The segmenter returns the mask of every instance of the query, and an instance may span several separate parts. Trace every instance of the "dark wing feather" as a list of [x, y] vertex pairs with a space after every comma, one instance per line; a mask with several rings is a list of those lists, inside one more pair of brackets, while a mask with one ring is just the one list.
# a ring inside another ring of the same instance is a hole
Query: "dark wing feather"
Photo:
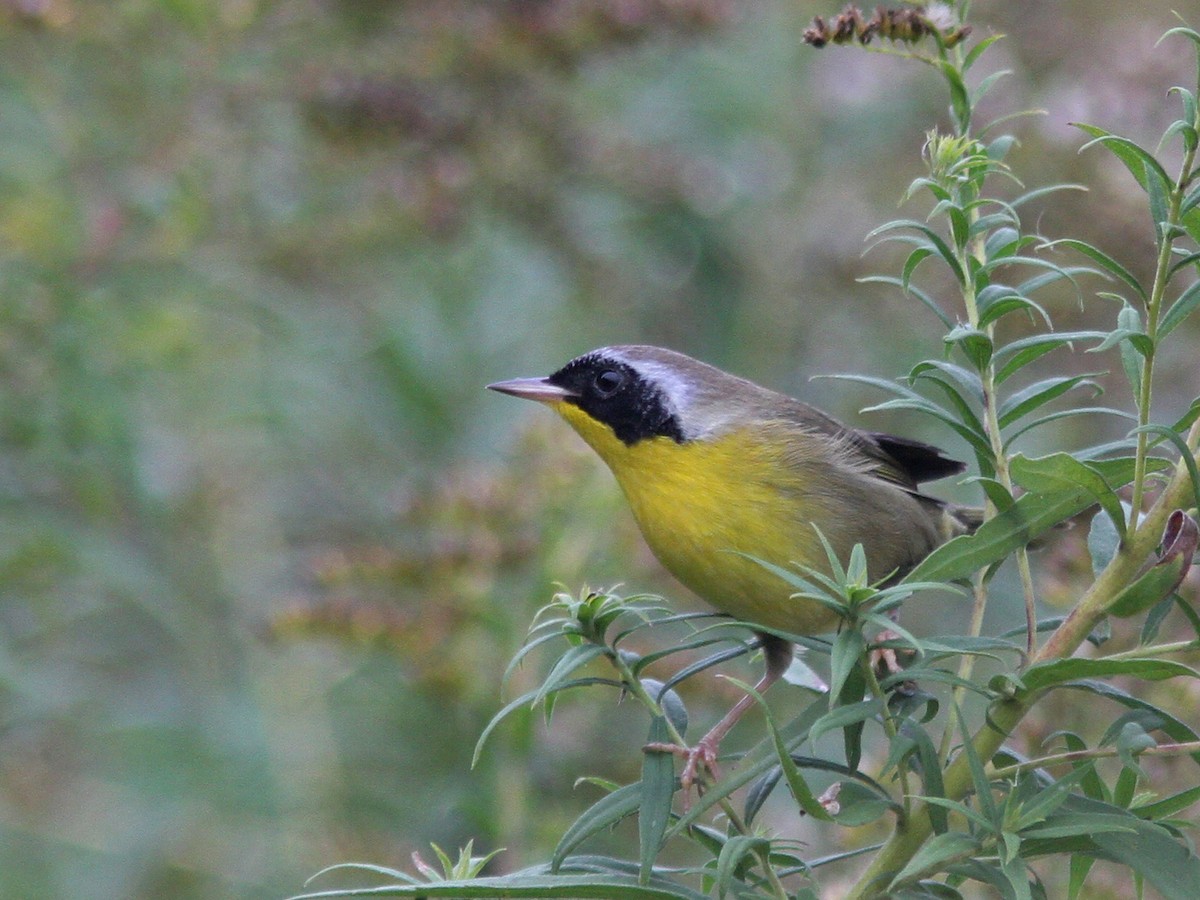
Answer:
[[945, 456], [939, 448], [922, 442], [883, 433], [863, 433], [889, 457], [897, 467], [916, 483], [937, 479], [961, 473], [967, 467], [962, 462]]

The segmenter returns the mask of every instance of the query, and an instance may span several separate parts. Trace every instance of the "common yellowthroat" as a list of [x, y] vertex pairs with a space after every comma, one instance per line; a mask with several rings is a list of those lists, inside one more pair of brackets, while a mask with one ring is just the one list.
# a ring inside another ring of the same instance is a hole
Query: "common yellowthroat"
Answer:
[[[574, 359], [548, 377], [510, 380], [488, 385], [490, 389], [547, 404], [567, 421], [611, 469], [651, 550], [676, 578], [717, 609], [750, 623], [799, 634], [817, 633], [836, 625], [836, 614], [815, 601], [792, 597], [793, 588], [754, 559], [779, 565], [828, 566], [821, 535], [844, 562], [855, 544], [863, 544], [872, 581], [905, 573], [946, 540], [977, 525], [973, 512], [922, 494], [918, 484], [961, 472], [964, 466], [928, 444], [850, 428], [812, 407], [674, 351], [652, 346], [628, 345], [597, 349]], [[776, 680], [792, 659], [789, 643], [763, 634], [767, 668], [760, 690]], [[689, 760], [689, 774], [699, 760], [711, 766], [719, 740], [750, 702], [748, 697], [700, 742], [699, 757]]]

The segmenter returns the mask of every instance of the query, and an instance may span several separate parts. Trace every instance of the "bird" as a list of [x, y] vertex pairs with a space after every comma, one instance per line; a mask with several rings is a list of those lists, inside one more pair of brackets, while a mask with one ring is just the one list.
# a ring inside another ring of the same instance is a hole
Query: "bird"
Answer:
[[[548, 376], [500, 381], [486, 386], [491, 390], [544, 404], [558, 413], [610, 468], [650, 549], [670, 574], [711, 606], [753, 626], [799, 635], [820, 634], [838, 625], [837, 612], [814, 600], [796, 596], [793, 587], [761, 563], [828, 569], [827, 546], [843, 563], [861, 543], [872, 583], [898, 579], [949, 538], [974, 530], [979, 512], [922, 493], [920, 484], [963, 472], [965, 466], [927, 443], [848, 427], [815, 407], [670, 349], [647, 345], [614, 345], [583, 353]], [[673, 748], [687, 758], [682, 778], [685, 790], [703, 767], [715, 774], [719, 743], [755, 700], [747, 694], [692, 748]], [[760, 631], [766, 671], [755, 688], [760, 694], [781, 677], [792, 661], [793, 643], [775, 634]]]

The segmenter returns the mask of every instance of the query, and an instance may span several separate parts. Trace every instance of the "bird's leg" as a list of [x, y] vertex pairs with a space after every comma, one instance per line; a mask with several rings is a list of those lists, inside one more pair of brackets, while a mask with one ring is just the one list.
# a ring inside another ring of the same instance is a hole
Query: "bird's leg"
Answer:
[[[649, 743], [643, 748], [648, 751], [669, 752], [682, 756], [686, 761], [680, 777], [684, 798], [688, 796], [698, 773], [705, 768], [716, 778], [720, 778], [716, 762], [720, 743], [741, 717], [755, 702], [754, 698], [748, 693], [736, 703], [717, 724], [712, 727], [693, 747], [681, 747], [675, 744]], [[765, 691], [782, 676], [791, 663], [793, 650], [790, 642], [772, 635], [760, 634], [765, 660], [765, 673], [755, 686], [755, 691], [760, 694]]]
[[[884, 629], [875, 638], [876, 646], [869, 652], [869, 662], [877, 678], [882, 679], [902, 672], [904, 667], [900, 659], [901, 655], [911, 657], [915, 651], [905, 648], [899, 650], [878, 645], [886, 642], [900, 639], [901, 635], [892, 629]], [[911, 681], [898, 682], [892, 690], [903, 696], [911, 695], [916, 689], [915, 683]], [[898, 621], [899, 609], [889, 611], [888, 616], [893, 622]]]

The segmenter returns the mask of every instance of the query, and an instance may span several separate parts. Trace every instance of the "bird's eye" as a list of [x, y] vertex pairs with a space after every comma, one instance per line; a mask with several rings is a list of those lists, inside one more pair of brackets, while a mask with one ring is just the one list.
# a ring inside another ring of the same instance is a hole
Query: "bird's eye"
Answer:
[[608, 369], [597, 374], [594, 380], [594, 387], [597, 393], [603, 398], [608, 398], [615, 394], [622, 384], [624, 380], [623, 375], [618, 371], [612, 369]]

